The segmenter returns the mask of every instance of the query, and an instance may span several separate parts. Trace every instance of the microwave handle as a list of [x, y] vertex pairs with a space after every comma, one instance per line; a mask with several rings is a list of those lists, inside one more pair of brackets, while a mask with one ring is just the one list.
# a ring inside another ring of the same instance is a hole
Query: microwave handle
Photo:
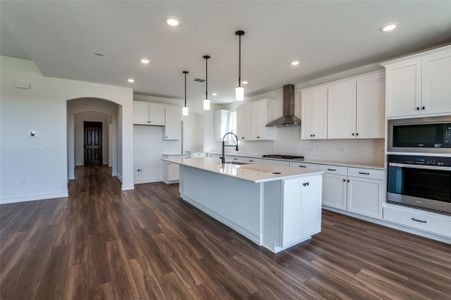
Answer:
[[411, 164], [393, 163], [389, 163], [389, 167], [391, 166], [396, 167], [411, 168], [420, 169], [439, 170], [447, 171], [451, 171], [451, 167], [445, 166], [439, 166], [423, 165]]

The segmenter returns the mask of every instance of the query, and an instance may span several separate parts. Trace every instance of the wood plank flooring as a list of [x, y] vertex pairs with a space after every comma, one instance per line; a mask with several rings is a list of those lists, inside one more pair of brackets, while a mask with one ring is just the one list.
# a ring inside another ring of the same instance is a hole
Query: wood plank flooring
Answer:
[[178, 198], [178, 186], [160, 183], [136, 185], [135, 191], [121, 192], [119, 182], [108, 175], [109, 169], [104, 167], [77, 168], [76, 175], [77, 179], [70, 184], [70, 198], [59, 199], [0, 205], [0, 299], [253, 299], [451, 299], [451, 246], [329, 212], [324, 212], [322, 232], [309, 241], [276, 255], [262, 249]]

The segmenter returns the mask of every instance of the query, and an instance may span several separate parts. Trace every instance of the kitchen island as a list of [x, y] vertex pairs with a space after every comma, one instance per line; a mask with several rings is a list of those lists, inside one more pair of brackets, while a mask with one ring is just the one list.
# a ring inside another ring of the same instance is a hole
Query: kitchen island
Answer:
[[237, 162], [223, 164], [216, 158], [199, 157], [193, 158], [185, 158], [181, 157], [163, 160], [180, 165], [180, 192], [181, 198], [249, 239], [255, 243], [266, 248], [275, 253], [311, 238], [311, 236], [321, 231], [322, 173], [284, 166], [255, 164], [241, 164]]

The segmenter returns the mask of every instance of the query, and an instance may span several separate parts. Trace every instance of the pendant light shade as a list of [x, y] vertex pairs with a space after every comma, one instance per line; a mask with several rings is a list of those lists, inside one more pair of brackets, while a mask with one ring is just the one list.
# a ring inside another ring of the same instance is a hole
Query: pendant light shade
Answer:
[[205, 60], [206, 79], [205, 81], [206, 83], [205, 95], [205, 99], [203, 101], [203, 110], [208, 111], [209, 111], [211, 106], [211, 102], [208, 97], [208, 59], [212, 58], [208, 55], [204, 55], [203, 57]]
[[187, 105], [187, 74], [190, 72], [186, 71], [181, 72], [184, 74], [184, 107], [182, 109], [182, 115], [184, 116], [188, 116], [189, 114], [189, 109]]
[[236, 101], [243, 101], [244, 99], [244, 88], [240, 85], [242, 84], [241, 79], [241, 38], [245, 33], [244, 31], [240, 30], [238, 31], [236, 31], [235, 34], [239, 36], [239, 55], [238, 74], [238, 86], [235, 90], [235, 97]]

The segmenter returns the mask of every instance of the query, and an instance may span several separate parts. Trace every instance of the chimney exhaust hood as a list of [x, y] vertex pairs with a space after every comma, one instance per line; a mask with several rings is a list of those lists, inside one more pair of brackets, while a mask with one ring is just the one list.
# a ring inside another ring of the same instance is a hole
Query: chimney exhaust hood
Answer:
[[283, 86], [283, 116], [277, 119], [270, 122], [266, 125], [267, 127], [278, 126], [276, 127], [287, 126], [296, 126], [301, 124], [301, 119], [300, 119], [294, 115], [295, 101], [295, 86], [292, 84], [288, 84]]

